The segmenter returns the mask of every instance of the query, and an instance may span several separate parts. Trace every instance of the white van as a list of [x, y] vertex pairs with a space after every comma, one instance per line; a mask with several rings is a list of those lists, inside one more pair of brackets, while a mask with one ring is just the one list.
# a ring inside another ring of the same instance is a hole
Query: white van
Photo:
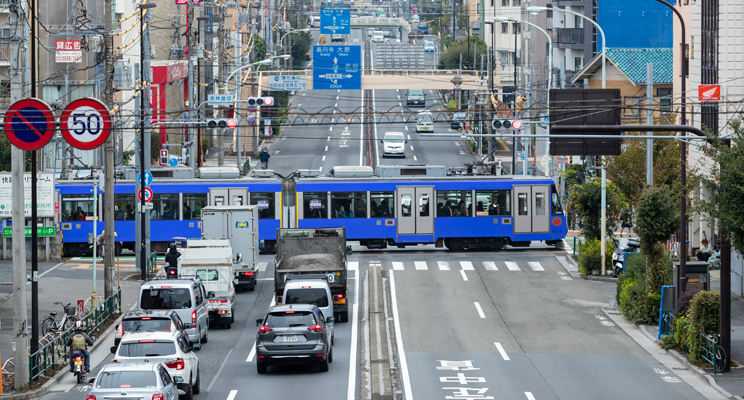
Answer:
[[375, 31], [372, 35], [372, 42], [380, 43], [384, 41], [384, 32], [382, 31]]
[[401, 132], [386, 132], [383, 139], [381, 142], [383, 145], [383, 158], [386, 156], [396, 156], [405, 157], [405, 145], [407, 142], [403, 133]]
[[333, 298], [329, 287], [327, 281], [320, 279], [307, 279], [303, 276], [294, 279], [288, 278], [282, 295], [280, 304], [284, 305], [297, 304], [311, 304], [316, 306], [320, 309], [324, 316], [334, 316], [333, 309]]
[[214, 297], [214, 292], [206, 293], [203, 284], [199, 278], [193, 279], [158, 279], [145, 282], [141, 285], [138, 301], [138, 308], [144, 310], [158, 310], [167, 309], [176, 311], [184, 324], [186, 333], [192, 343], [206, 343], [208, 339], [208, 332], [209, 326], [208, 321], [207, 298]]
[[431, 111], [422, 111], [417, 114], [416, 131], [419, 132], [429, 132], [433, 133], [434, 131], [433, 117]]

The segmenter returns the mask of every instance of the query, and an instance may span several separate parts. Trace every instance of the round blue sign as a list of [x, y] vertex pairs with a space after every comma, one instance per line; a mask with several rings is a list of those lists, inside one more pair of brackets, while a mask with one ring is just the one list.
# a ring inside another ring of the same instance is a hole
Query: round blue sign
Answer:
[[174, 167], [176, 167], [178, 164], [178, 159], [174, 157], [171, 157], [169, 160], [169, 166]]
[[40, 149], [50, 141], [54, 133], [56, 125], [55, 119], [52, 110], [45, 102], [37, 99], [22, 99], [12, 104], [7, 111], [4, 121], [4, 127], [6, 135], [13, 145], [19, 148], [27, 151]]

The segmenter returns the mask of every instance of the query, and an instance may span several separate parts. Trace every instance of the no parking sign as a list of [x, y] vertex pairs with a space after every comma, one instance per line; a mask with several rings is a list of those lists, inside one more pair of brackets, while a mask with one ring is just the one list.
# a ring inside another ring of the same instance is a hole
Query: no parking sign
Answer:
[[7, 137], [12, 144], [23, 150], [30, 151], [40, 149], [49, 142], [54, 134], [56, 124], [53, 112], [47, 103], [38, 99], [30, 98], [20, 100], [12, 104], [6, 113], [4, 121], [4, 130]]

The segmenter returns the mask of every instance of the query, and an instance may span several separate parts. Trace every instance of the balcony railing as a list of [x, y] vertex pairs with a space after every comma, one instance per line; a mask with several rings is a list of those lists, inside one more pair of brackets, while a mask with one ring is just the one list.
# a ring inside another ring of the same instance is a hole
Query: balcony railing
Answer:
[[561, 44], [584, 44], [584, 28], [558, 28], [552, 30], [552, 38], [554, 43]]

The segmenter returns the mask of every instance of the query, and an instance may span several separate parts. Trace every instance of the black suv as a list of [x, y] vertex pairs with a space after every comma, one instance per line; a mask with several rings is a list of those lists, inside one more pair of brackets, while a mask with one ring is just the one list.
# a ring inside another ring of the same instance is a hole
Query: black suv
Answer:
[[255, 321], [260, 327], [256, 338], [257, 372], [261, 374], [266, 373], [269, 365], [317, 363], [320, 371], [325, 372], [329, 370], [329, 364], [333, 359], [332, 349], [333, 339], [333, 317], [324, 317], [318, 306], [307, 304], [291, 304], [271, 307], [265, 318]]
[[406, 94], [407, 98], [407, 106], [418, 106], [425, 107], [425, 98], [426, 96], [422, 89], [409, 89]]
[[166, 331], [173, 331], [177, 330], [183, 333], [188, 340], [184, 325], [175, 310], [138, 310], [127, 311], [120, 324], [116, 326], [115, 346], [117, 348], [125, 332]]

